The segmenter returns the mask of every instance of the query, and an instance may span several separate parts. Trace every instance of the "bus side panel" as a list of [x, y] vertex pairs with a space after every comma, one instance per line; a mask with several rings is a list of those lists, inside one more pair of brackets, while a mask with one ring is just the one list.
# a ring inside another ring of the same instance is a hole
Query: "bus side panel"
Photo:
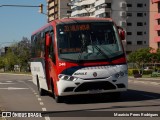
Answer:
[[39, 80], [40, 88], [45, 89], [43, 90], [48, 90], [47, 82], [45, 72], [45, 64], [44, 60], [40, 60], [42, 61], [32, 62], [31, 63], [31, 70], [33, 82], [36, 86], [37, 84], [37, 80]]

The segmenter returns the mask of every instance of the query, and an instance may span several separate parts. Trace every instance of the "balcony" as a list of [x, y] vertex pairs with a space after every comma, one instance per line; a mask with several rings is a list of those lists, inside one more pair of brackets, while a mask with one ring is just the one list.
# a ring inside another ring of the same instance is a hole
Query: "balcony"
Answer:
[[156, 20], [160, 19], [160, 13], [156, 14], [155, 15], [154, 17], [155, 19]]
[[152, 3], [155, 3], [160, 2], [160, 0], [152, 0]]
[[52, 2], [48, 4], [49, 8], [53, 7], [54, 5], [55, 7], [55, 3], [53, 2]]
[[154, 30], [159, 31], [160, 31], [160, 25], [155, 25]]
[[160, 36], [154, 38], [154, 42], [160, 42]]

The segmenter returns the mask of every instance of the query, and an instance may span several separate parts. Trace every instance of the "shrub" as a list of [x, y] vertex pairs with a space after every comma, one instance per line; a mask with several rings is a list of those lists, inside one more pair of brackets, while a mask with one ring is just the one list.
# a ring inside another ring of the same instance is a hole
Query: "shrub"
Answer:
[[[128, 75], [131, 76], [132, 76], [139, 73], [138, 69], [128, 69]], [[146, 70], [148, 71], [144, 71], [143, 70], [143, 75], [147, 75], [152, 74], [152, 70]], [[142, 71], [140, 71], [141, 72], [142, 74]]]
[[131, 76], [135, 74], [139, 73], [138, 70], [139, 69], [128, 69], [128, 75]]

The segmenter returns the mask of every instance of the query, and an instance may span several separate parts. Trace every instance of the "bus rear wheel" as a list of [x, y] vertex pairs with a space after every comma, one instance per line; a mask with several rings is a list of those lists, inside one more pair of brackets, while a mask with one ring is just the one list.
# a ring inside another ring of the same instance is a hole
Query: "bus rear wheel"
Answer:
[[38, 77], [37, 78], [37, 85], [38, 91], [40, 96], [44, 96], [45, 94], [45, 90], [40, 87], [40, 85]]

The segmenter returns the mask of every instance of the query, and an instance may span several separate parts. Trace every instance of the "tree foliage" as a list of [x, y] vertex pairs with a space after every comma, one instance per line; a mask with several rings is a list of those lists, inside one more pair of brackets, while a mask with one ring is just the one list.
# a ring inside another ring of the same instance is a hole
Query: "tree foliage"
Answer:
[[150, 47], [151, 48], [144, 48], [137, 50], [136, 51], [129, 54], [128, 57], [128, 62], [135, 63], [137, 67], [139, 70], [140, 73], [140, 69], [143, 68], [143, 67], [145, 63], [150, 63], [154, 64], [155, 63], [160, 62], [160, 49], [156, 50], [158, 51], [154, 53], [150, 51], [154, 51], [154, 49]]
[[5, 55], [0, 57], [0, 68], [7, 68], [5, 69], [13, 71], [14, 69], [14, 65], [18, 65], [20, 68], [20, 70], [24, 69], [26, 70], [28, 66], [28, 63], [30, 59], [30, 51], [31, 47], [30, 40], [28, 38], [24, 37], [23, 37], [21, 41], [17, 43], [15, 43], [9, 46], [9, 48], [6, 54]]

